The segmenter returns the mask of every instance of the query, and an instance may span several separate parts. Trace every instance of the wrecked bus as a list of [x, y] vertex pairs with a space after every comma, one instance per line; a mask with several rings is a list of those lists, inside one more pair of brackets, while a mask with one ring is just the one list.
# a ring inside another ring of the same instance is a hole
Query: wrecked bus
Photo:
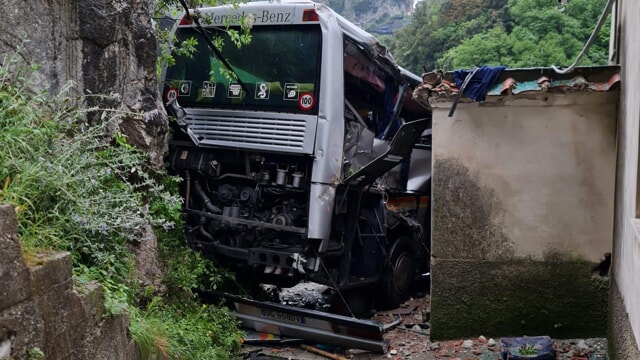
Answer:
[[[198, 40], [193, 55], [175, 55], [175, 63], [162, 71], [161, 89], [168, 113], [177, 119], [167, 161], [171, 170], [182, 176], [187, 243], [224, 266], [252, 274], [255, 280], [293, 282], [303, 280], [318, 282], [344, 293], [356, 288], [360, 294], [374, 290], [379, 306], [394, 307], [408, 296], [414, 276], [429, 270], [430, 109], [411, 100], [411, 90], [421, 79], [398, 66], [383, 46], [373, 37], [322, 4], [308, 1], [252, 2], [234, 7], [229, 5], [198, 9], [197, 16], [208, 20], [193, 22], [189, 12], [178, 20], [173, 31], [177, 42], [192, 38]], [[245, 16], [252, 16], [251, 43], [238, 49], [224, 29]], [[213, 49], [208, 39], [222, 39], [220, 49]]]

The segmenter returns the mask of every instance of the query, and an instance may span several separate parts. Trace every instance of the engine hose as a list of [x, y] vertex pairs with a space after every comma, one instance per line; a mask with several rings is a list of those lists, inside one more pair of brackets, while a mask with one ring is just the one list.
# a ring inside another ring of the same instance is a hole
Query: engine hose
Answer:
[[200, 234], [212, 242], [216, 241], [215, 240], [211, 234], [205, 229], [204, 225], [200, 225]]
[[196, 179], [193, 184], [195, 193], [200, 197], [203, 203], [203, 204], [207, 210], [213, 213], [219, 214], [222, 213], [222, 210], [212, 203], [211, 199], [209, 198], [200, 184]]

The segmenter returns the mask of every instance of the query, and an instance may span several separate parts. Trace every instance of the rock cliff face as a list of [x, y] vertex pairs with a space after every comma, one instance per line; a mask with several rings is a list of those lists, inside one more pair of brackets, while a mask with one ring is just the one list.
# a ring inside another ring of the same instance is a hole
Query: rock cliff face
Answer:
[[364, 29], [371, 33], [379, 35], [387, 34], [391, 34], [397, 29], [409, 21], [408, 14], [412, 11], [414, 0], [315, 0], [325, 4], [349, 20], [357, 24]]
[[[34, 90], [56, 94], [72, 83], [71, 94], [87, 96], [85, 101], [91, 106], [107, 106], [121, 112], [119, 130], [128, 138], [128, 142], [138, 146], [148, 154], [150, 163], [158, 167], [162, 166], [167, 145], [168, 129], [167, 117], [157, 95], [156, 64], [156, 41], [152, 16], [155, 0], [58, 0], [40, 1], [0, 0], [0, 63], [4, 63], [8, 57], [17, 54], [24, 64], [41, 66], [38, 72], [40, 88]], [[104, 309], [100, 287], [88, 289], [86, 294], [77, 294], [71, 287], [71, 258], [69, 254], [60, 255], [33, 269], [28, 269], [22, 261], [16, 234], [0, 226], [0, 244], [11, 243], [13, 251], [5, 251], [0, 254], [0, 359], [8, 345], [13, 349], [12, 356], [17, 359], [28, 358], [28, 350], [38, 348], [44, 351], [48, 358], [71, 359], [135, 359], [137, 352], [127, 336], [128, 318], [124, 316], [102, 319]], [[155, 234], [146, 231], [147, 236], [141, 240], [144, 245], [134, 249], [136, 257], [144, 260], [144, 266], [138, 266], [138, 274], [144, 282], [154, 282], [158, 271], [155, 259]], [[10, 224], [3, 216], [14, 211], [0, 208], [0, 225]]]
[[13, 0], [0, 0], [0, 6], [3, 10], [0, 23], [0, 62], [7, 53], [17, 52], [26, 63], [41, 65], [42, 89], [56, 94], [71, 81], [75, 84], [72, 90], [80, 94], [100, 94], [104, 96], [90, 98], [91, 105], [109, 105], [130, 114], [142, 114], [142, 116], [123, 116], [120, 126], [122, 132], [127, 135], [130, 142], [146, 150], [153, 164], [161, 166], [166, 145], [167, 129], [166, 116], [156, 95], [156, 41], [152, 22], [153, 0], [60, 0], [40, 2]]

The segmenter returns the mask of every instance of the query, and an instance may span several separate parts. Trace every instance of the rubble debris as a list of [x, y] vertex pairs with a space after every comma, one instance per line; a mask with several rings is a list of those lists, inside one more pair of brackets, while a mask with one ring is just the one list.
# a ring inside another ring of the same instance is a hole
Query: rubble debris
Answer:
[[404, 303], [399, 307], [395, 309], [379, 312], [378, 315], [404, 315], [411, 314], [416, 309], [416, 305], [411, 305], [407, 303]]
[[465, 349], [472, 349], [474, 345], [474, 344], [473, 340], [464, 340], [461, 346]]
[[326, 309], [330, 306], [328, 303], [328, 296], [324, 294], [329, 288], [328, 286], [312, 282], [301, 282], [290, 288], [282, 288], [279, 294], [279, 299], [282, 304], [318, 310]]
[[300, 347], [303, 349], [330, 359], [335, 360], [347, 360], [347, 358], [341, 355], [330, 353], [326, 351], [319, 349], [316, 347], [310, 346], [303, 344]]
[[[548, 73], [535, 79], [525, 73], [523, 69], [506, 69], [503, 74], [493, 85], [488, 88], [486, 95], [495, 96], [505, 95], [509, 96], [527, 92], [544, 92], [563, 93], [579, 91], [585, 92], [614, 90], [620, 87], [621, 78], [619, 72], [605, 78], [598, 74], [585, 73], [568, 76]], [[411, 98], [430, 109], [442, 98], [449, 101], [460, 96], [461, 86], [456, 86], [450, 73], [444, 74], [439, 70], [436, 70], [422, 74], [422, 83], [414, 88]]]
[[[429, 313], [429, 297], [412, 298], [396, 310], [404, 313], [404, 309], [411, 308], [412, 312], [404, 314], [389, 314], [389, 311], [375, 313], [374, 319], [387, 325], [401, 316], [402, 323], [394, 328], [384, 332], [384, 339], [389, 342], [388, 351], [381, 353], [376, 353], [360, 349], [345, 347], [338, 347], [332, 352], [351, 360], [405, 360], [409, 359], [430, 360], [454, 359], [463, 360], [502, 360], [501, 351], [499, 344], [500, 339], [496, 339], [483, 335], [479, 335], [475, 338], [445, 341], [430, 341], [428, 323], [416, 322], [417, 318]], [[553, 345], [557, 354], [556, 360], [607, 360], [607, 340], [602, 337], [592, 339], [578, 339], [554, 340]], [[282, 349], [269, 349], [281, 359], [312, 360], [321, 360], [326, 358], [296, 346], [288, 347], [284, 344]], [[421, 332], [414, 331], [416, 325], [422, 328]]]

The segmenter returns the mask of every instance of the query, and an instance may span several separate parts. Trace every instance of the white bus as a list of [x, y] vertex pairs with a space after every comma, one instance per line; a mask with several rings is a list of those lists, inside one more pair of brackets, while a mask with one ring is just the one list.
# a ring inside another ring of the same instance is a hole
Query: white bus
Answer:
[[[169, 113], [177, 118], [168, 161], [172, 170], [184, 177], [183, 191], [189, 244], [228, 267], [262, 280], [293, 282], [305, 279], [329, 285], [342, 292], [357, 288], [359, 294], [383, 289], [379, 306], [395, 306], [410, 294], [413, 277], [429, 267], [430, 142], [430, 110], [411, 99], [411, 90], [421, 79], [398, 66], [385, 48], [377, 40], [324, 5], [308, 1], [285, 1], [277, 2], [255, 2], [198, 9], [199, 21], [192, 21], [193, 12], [183, 15], [172, 30], [178, 42], [194, 37], [198, 44], [193, 56], [175, 56], [175, 63], [163, 71], [161, 89]], [[238, 48], [230, 39], [226, 28], [249, 16], [253, 17], [250, 44]], [[213, 49], [207, 39], [223, 39], [220, 49]]]

